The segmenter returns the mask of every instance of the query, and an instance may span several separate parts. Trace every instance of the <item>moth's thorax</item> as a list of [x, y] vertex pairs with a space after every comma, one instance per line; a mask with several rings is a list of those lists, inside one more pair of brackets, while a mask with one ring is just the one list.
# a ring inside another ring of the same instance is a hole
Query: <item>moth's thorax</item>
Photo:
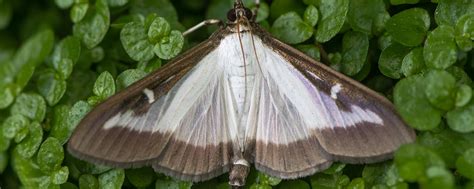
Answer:
[[227, 25], [229, 31], [233, 33], [245, 33], [250, 31], [251, 30], [250, 21], [249, 22], [237, 23], [231, 23]]

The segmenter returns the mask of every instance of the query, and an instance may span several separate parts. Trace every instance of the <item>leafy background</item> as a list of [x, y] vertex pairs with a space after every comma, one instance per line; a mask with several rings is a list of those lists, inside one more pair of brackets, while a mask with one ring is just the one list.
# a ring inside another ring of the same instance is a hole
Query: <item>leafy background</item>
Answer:
[[[95, 165], [75, 159], [69, 155], [64, 146], [77, 123], [95, 105], [159, 67], [180, 52], [207, 38], [217, 27], [208, 27], [183, 37], [181, 32], [207, 18], [225, 19], [226, 12], [232, 5], [232, 0], [176, 0], [171, 2], [167, 0], [42, 0], [36, 1], [0, 0], [0, 185], [4, 188], [121, 188], [228, 188], [226, 175], [198, 184], [177, 181], [146, 168], [122, 170]], [[248, 182], [249, 188], [374, 188], [378, 189], [393, 188], [474, 188], [474, 102], [472, 95], [474, 20], [474, 0], [302, 0], [275, 0], [262, 2], [257, 21], [276, 37], [385, 95], [394, 102], [398, 110], [409, 125], [417, 130], [418, 137], [416, 143], [403, 146], [396, 152], [394, 160], [372, 165], [347, 165], [338, 163], [322, 173], [296, 180], [282, 181], [252, 170]], [[245, 3], [250, 7], [254, 7], [253, 1], [249, 0]]]

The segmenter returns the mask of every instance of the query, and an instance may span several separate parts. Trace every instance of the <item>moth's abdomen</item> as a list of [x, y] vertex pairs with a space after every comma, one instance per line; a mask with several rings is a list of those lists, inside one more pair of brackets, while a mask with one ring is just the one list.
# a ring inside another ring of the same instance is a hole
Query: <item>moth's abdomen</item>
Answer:
[[248, 101], [254, 85], [255, 78], [255, 74], [253, 70], [253, 68], [249, 69], [251, 67], [247, 67], [247, 73], [245, 74], [229, 74], [229, 83], [232, 90], [233, 96], [237, 106], [238, 114], [244, 114], [248, 113], [248, 108], [245, 108], [246, 101]]

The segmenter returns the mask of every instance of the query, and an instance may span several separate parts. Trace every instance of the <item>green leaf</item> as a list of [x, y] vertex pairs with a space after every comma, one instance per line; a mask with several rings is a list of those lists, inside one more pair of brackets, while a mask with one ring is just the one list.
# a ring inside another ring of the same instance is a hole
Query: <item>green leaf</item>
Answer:
[[73, 30], [74, 36], [80, 38], [84, 45], [89, 49], [91, 49], [99, 44], [105, 36], [108, 30], [110, 23], [110, 15], [106, 0], [96, 0], [95, 7], [90, 9], [82, 20], [74, 25]]
[[0, 109], [3, 109], [7, 107], [13, 103], [15, 96], [14, 91], [18, 91], [14, 89], [16, 87], [14, 86], [18, 87], [17, 85], [13, 84], [10, 84], [10, 85], [3, 88], [0, 87]]
[[390, 17], [389, 13], [387, 12], [385, 4], [383, 0], [359, 0], [350, 2], [349, 11], [347, 17], [347, 21], [354, 30], [365, 33], [369, 35], [374, 34], [378, 35], [385, 29], [385, 25]]
[[444, 167], [444, 163], [442, 159], [436, 154], [430, 150], [424, 147], [417, 144], [409, 144], [407, 145], [402, 145], [399, 149], [395, 154], [395, 162], [400, 174], [402, 178], [408, 181], [415, 181], [422, 178], [426, 176], [426, 171], [429, 167], [434, 166]]
[[296, 44], [305, 41], [311, 37], [313, 33], [313, 29], [312, 26], [302, 20], [298, 14], [294, 12], [288, 12], [288, 13], [281, 15], [273, 24], [271, 29], [271, 33], [277, 38], [281, 40], [286, 43], [292, 44]]
[[337, 174], [330, 175], [324, 174], [316, 174], [311, 177], [311, 184], [312, 188], [333, 189], [342, 188], [346, 186], [350, 183], [350, 179], [347, 175]]
[[279, 184], [282, 180], [282, 179], [265, 174], [261, 172], [258, 172], [257, 179], [260, 184], [268, 185], [273, 186], [275, 186]]
[[87, 2], [82, 2], [80, 3], [75, 3], [71, 9], [70, 13], [70, 17], [72, 21], [72, 22], [77, 23], [83, 20], [87, 13], [89, 8], [89, 3]]
[[312, 58], [318, 61], [320, 60], [320, 52], [317, 46], [312, 44], [308, 45], [297, 45], [296, 48]]
[[472, 90], [470, 86], [465, 84], [461, 84], [458, 88], [456, 95], [455, 104], [457, 107], [461, 107], [466, 105], [471, 100], [472, 96]]
[[67, 129], [65, 128], [60, 130], [63, 132], [67, 131], [67, 133], [61, 133], [61, 136], [67, 136], [67, 140], [68, 139], [70, 135], [77, 125], [81, 120], [92, 108], [87, 102], [81, 101], [77, 101], [70, 110], [68, 114], [67, 121]]
[[[9, 147], [11, 142], [11, 138], [8, 138], [4, 133], [6, 129], [5, 125], [4, 127], [5, 121], [2, 125], [2, 128], [0, 128], [0, 152], [2, 152], [6, 151]], [[1, 174], [1, 170], [0, 172]]]
[[4, 152], [0, 152], [0, 174], [3, 174], [8, 164], [8, 159], [9, 155], [8, 154]]
[[4, 0], [5, 1], [0, 1], [0, 30], [6, 28], [9, 24], [11, 20], [13, 14], [13, 8], [12, 4], [8, 1]]
[[19, 143], [23, 141], [23, 139], [25, 139], [29, 132], [29, 131], [28, 127], [20, 127], [15, 136], [14, 141], [17, 143]]
[[471, 0], [438, 0], [438, 5], [435, 12], [435, 19], [437, 24], [440, 25], [446, 25], [455, 26], [455, 22], [459, 20], [461, 16], [465, 15], [465, 14], [474, 12], [474, 2], [473, 4]]
[[[227, 20], [227, 13], [232, 7], [234, 2], [232, 1], [225, 0], [223, 1], [215, 1], [212, 3], [210, 3], [210, 4], [206, 11], [205, 18], [211, 19], [210, 18], [222, 20]], [[216, 28], [212, 29], [210, 29], [207, 31], [214, 32]], [[274, 3], [278, 1], [276, 1], [271, 2]], [[273, 13], [272, 11], [269, 12]]]
[[154, 174], [155, 176], [153, 169], [149, 167], [145, 167], [143, 168], [133, 169], [129, 169], [125, 170], [126, 177], [130, 183], [139, 188], [144, 188], [152, 184], [154, 180]]
[[45, 174], [41, 172], [37, 164], [33, 160], [33, 158], [24, 158], [15, 151], [12, 155], [12, 166], [20, 181], [21, 181], [22, 187], [29, 188], [44, 188], [59, 189], [59, 186], [52, 184], [51, 181], [50, 176]]
[[84, 174], [79, 177], [79, 188], [82, 189], [99, 189], [99, 184], [98, 180], [95, 176], [88, 174]]
[[470, 179], [474, 180], [474, 148], [470, 148], [472, 149], [467, 150], [462, 156], [457, 159], [456, 164], [457, 172], [458, 172], [462, 175]]
[[92, 62], [96, 63], [101, 61], [103, 60], [105, 55], [104, 53], [104, 49], [102, 47], [98, 46], [96, 47], [95, 47], [91, 49], [86, 53], [89, 53], [90, 57]]
[[441, 120], [441, 111], [431, 106], [430, 102], [428, 100], [425, 95], [426, 85], [425, 80], [421, 75], [416, 75], [401, 80], [397, 83], [394, 89], [394, 103], [398, 111], [406, 122], [412, 127], [419, 130], [429, 130], [433, 129], [438, 126]]
[[70, 107], [65, 105], [58, 105], [53, 108], [51, 128], [49, 135], [50, 136], [55, 138], [59, 140], [61, 144], [65, 144], [70, 134], [70, 129], [69, 129], [67, 120], [69, 115], [70, 109]]
[[464, 51], [469, 51], [473, 48], [474, 32], [474, 15], [472, 12], [471, 14], [467, 14], [463, 16], [456, 22], [455, 31], [455, 37], [458, 47], [459, 47]]
[[49, 137], [42, 143], [37, 155], [37, 162], [39, 167], [41, 171], [48, 174], [60, 169], [61, 168], [61, 164], [64, 158], [64, 152], [63, 148], [61, 144], [57, 139], [52, 137]]
[[74, 0], [55, 0], [55, 3], [58, 7], [62, 9], [66, 9], [72, 6], [74, 2]]
[[66, 165], [70, 168], [71, 174], [71, 176], [77, 179], [79, 178], [80, 174], [89, 174], [96, 175], [104, 173], [110, 170], [112, 170], [112, 168], [105, 166], [97, 164], [94, 164], [74, 158], [71, 156], [66, 156], [66, 160], [65, 161]]
[[44, 99], [39, 95], [34, 93], [23, 93], [17, 97], [16, 101], [13, 105], [11, 109], [11, 113], [14, 115], [16, 114], [20, 114], [26, 116], [26, 117], [36, 121], [42, 122], [45, 116], [46, 110], [46, 103]]
[[402, 180], [394, 163], [392, 162], [387, 162], [385, 163], [374, 164], [366, 165], [364, 168], [362, 172], [362, 178], [363, 178], [365, 182], [365, 186], [368, 188], [372, 188], [377, 185], [382, 184], [386, 186], [394, 186], [400, 183]]
[[471, 97], [471, 101], [466, 105], [462, 107], [457, 108], [447, 113], [446, 117], [447, 119], [448, 124], [450, 128], [456, 131], [465, 133], [474, 131], [474, 101]]
[[192, 183], [191, 182], [187, 182], [179, 181], [169, 179], [163, 180], [165, 179], [157, 179], [155, 185], [155, 189], [190, 189], [192, 185]]
[[151, 73], [152, 71], [156, 70], [161, 67], [162, 63], [161, 59], [157, 58], [149, 61], [143, 62], [139, 62], [137, 66], [137, 69], [141, 70], [147, 73]]
[[[393, 39], [401, 44], [408, 46], [418, 46], [423, 42], [427, 32], [430, 26], [430, 18], [428, 13], [425, 9], [419, 8], [412, 8], [398, 13], [388, 20], [386, 26], [387, 31], [393, 38]], [[406, 20], [410, 20], [409, 22]]]
[[70, 75], [72, 72], [74, 64], [73, 63], [71, 60], [72, 59], [61, 59], [58, 63], [54, 65], [54, 67], [59, 75], [62, 79], [67, 79]]
[[111, 24], [111, 28], [121, 29], [128, 23], [132, 22], [143, 23], [145, 19], [143, 15], [137, 14], [134, 14], [130, 15], [125, 15], [121, 16], [114, 20], [113, 21]]
[[347, 186], [346, 189], [365, 189], [365, 183], [363, 179], [361, 178], [357, 178], [353, 179]]
[[183, 47], [184, 42], [184, 38], [181, 32], [177, 31], [178, 30], [173, 30], [168, 37], [164, 38], [158, 43], [154, 46], [153, 50], [156, 55], [162, 59], [166, 59], [166, 60], [170, 59], [174, 57], [180, 53]]
[[107, 0], [109, 6], [114, 7], [118, 7], [123, 6], [128, 3], [128, 0]]
[[66, 91], [66, 81], [62, 79], [62, 77], [53, 70], [51, 69], [48, 69], [44, 70], [40, 73], [36, 82], [37, 84], [37, 88], [39, 92], [46, 100], [47, 101], [49, 106], [53, 106], [58, 103], [61, 98], [62, 98]]
[[117, 89], [119, 90], [123, 89], [137, 81], [145, 76], [146, 74], [144, 71], [136, 69], [128, 69], [130, 70], [126, 70], [119, 75], [117, 76], [116, 83]]
[[321, 18], [318, 24], [317, 29], [315, 35], [316, 41], [321, 42], [327, 42], [338, 33], [341, 29], [344, 23], [349, 7], [349, 0], [321, 0], [318, 8], [321, 13]]
[[121, 188], [125, 178], [125, 174], [123, 170], [121, 169], [113, 169], [109, 171], [101, 174], [98, 178], [99, 184], [99, 188], [104, 189], [119, 189]]
[[378, 38], [378, 46], [380, 50], [383, 50], [389, 46], [395, 43], [396, 43], [393, 39], [393, 37], [386, 32], [383, 35]]
[[135, 22], [131, 22], [126, 24], [122, 30], [120, 34], [120, 38], [123, 46], [128, 55], [134, 60], [139, 61], [148, 61], [154, 57], [153, 50], [153, 45], [149, 42], [147, 34], [143, 24]]
[[455, 166], [456, 159], [472, 146], [474, 145], [474, 141], [472, 137], [474, 137], [474, 133], [466, 134], [460, 133], [453, 130], [449, 128], [445, 128], [441, 130], [434, 132], [425, 132], [421, 133], [417, 136], [417, 140], [419, 144], [430, 149], [438, 154], [444, 161], [449, 168], [454, 168]]
[[318, 9], [314, 6], [313, 5], [309, 5], [306, 9], [303, 17], [305, 22], [311, 26], [314, 27], [317, 23], [319, 19], [319, 13]]
[[419, 2], [419, 0], [390, 0], [390, 2], [392, 5], [396, 5], [409, 4], [415, 4]]
[[27, 84], [32, 76], [36, 66], [38, 66], [47, 56], [51, 51], [53, 46], [54, 40], [54, 34], [52, 30], [48, 29], [39, 32], [34, 35], [27, 40], [20, 48], [15, 55], [13, 62], [13, 67], [11, 71], [12, 76], [16, 75], [16, 82], [21, 89]]
[[51, 175], [52, 183], [57, 184], [62, 184], [66, 182], [68, 178], [69, 174], [69, 170], [67, 166], [63, 166], [58, 170], [54, 171]]
[[171, 27], [169, 23], [162, 17], [156, 17], [151, 23], [148, 29], [148, 33], [147, 31], [148, 36], [148, 40], [153, 44], [157, 43], [165, 37], [170, 35], [171, 31]]
[[344, 34], [342, 45], [342, 72], [347, 75], [352, 76], [360, 72], [365, 64], [368, 52], [369, 46], [369, 38], [366, 34], [359, 32], [351, 31]]
[[419, 47], [412, 50], [404, 57], [402, 62], [401, 71], [406, 77], [414, 75], [420, 73], [424, 68], [425, 70], [425, 65], [423, 57], [423, 48]]
[[91, 96], [87, 99], [87, 103], [92, 106], [96, 106], [97, 105], [105, 99], [99, 96]]
[[445, 69], [452, 65], [456, 62], [457, 58], [457, 49], [456, 44], [454, 40], [454, 28], [447, 26], [440, 26], [432, 31], [428, 36], [427, 40], [425, 41], [424, 54], [424, 58], [427, 66], [431, 68]]
[[263, 184], [259, 184], [255, 183], [251, 185], [250, 188], [251, 189], [271, 189], [273, 188], [269, 185]]
[[5, 120], [2, 125], [2, 130], [3, 136], [0, 137], [1, 138], [11, 139], [15, 137], [19, 131], [25, 128], [29, 125], [29, 120], [24, 116], [20, 114], [13, 114]]
[[379, 60], [379, 64], [378, 66], [381, 72], [386, 76], [395, 79], [399, 79], [401, 76], [401, 69], [404, 57], [410, 52], [410, 48], [404, 46], [396, 43], [394, 43], [383, 50], [380, 56]]
[[173, 28], [178, 27], [178, 16], [176, 11], [172, 3], [168, 0], [156, 0], [152, 1], [146, 0], [135, 0], [131, 2], [130, 14], [135, 14], [148, 15], [154, 13], [161, 17], [163, 17], [168, 21], [169, 21], [172, 27]]
[[17, 145], [15, 149], [19, 155], [23, 156], [25, 158], [31, 158], [36, 152], [41, 144], [43, 135], [43, 131], [41, 126], [38, 122], [34, 122], [28, 126], [29, 132], [28, 136], [19, 144]]
[[94, 85], [93, 92], [96, 95], [102, 98], [103, 99], [105, 99], [111, 96], [115, 93], [115, 82], [112, 75], [108, 72], [107, 71], [102, 73], [101, 73], [97, 79]]
[[283, 181], [278, 185], [278, 189], [291, 189], [295, 188], [300, 189], [310, 189], [310, 185], [306, 182], [302, 180], [298, 179], [299, 180], [287, 180]]
[[77, 38], [72, 36], [68, 36], [59, 42], [55, 49], [53, 53], [53, 65], [54, 69], [58, 71], [61, 74], [62, 78], [67, 78], [71, 75], [73, 65], [78, 61], [81, 51], [81, 47], [80, 40]]
[[446, 111], [452, 109], [454, 106], [456, 94], [456, 82], [454, 77], [449, 73], [443, 70], [431, 70], [426, 76], [425, 83], [426, 87], [425, 92], [427, 98], [433, 106]]
[[[306, 7], [300, 2], [302, 1], [286, 0], [274, 0], [271, 2], [270, 9], [270, 16], [273, 20], [276, 19], [282, 15], [285, 14], [289, 12], [296, 12], [299, 14], [303, 14], [304, 11]], [[226, 12], [230, 7], [225, 10]]]
[[442, 167], [435, 166], [427, 169], [426, 174], [428, 178], [427, 180], [423, 180], [421, 183], [421, 187], [423, 188], [438, 189], [452, 189], [454, 185], [454, 178], [451, 172]]
[[333, 163], [330, 167], [322, 172], [322, 173], [327, 174], [334, 174], [342, 172], [346, 165], [347, 164], [339, 163]]
[[468, 85], [472, 84], [472, 80], [471, 79], [465, 71], [461, 68], [457, 66], [452, 66], [448, 68], [445, 70], [449, 72], [456, 78], [457, 84], [468, 84]]

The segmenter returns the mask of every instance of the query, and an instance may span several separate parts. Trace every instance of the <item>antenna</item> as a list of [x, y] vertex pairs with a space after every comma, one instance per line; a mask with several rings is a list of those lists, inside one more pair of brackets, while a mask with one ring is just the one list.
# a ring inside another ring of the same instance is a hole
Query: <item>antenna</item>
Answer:
[[255, 22], [257, 17], [258, 11], [260, 7], [260, 0], [255, 0], [255, 9], [253, 11], [253, 21]]

